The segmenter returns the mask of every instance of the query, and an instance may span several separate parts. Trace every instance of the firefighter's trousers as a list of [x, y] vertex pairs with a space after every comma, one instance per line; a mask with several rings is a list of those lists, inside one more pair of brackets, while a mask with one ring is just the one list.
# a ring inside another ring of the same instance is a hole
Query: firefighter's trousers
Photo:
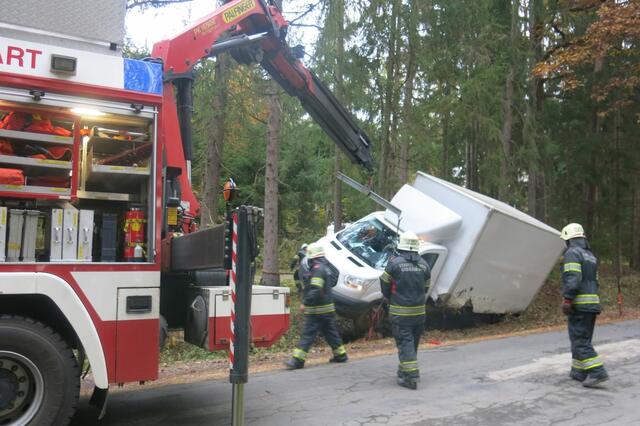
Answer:
[[568, 316], [568, 331], [571, 344], [572, 358], [572, 370], [580, 374], [592, 374], [597, 375], [604, 373], [604, 368], [602, 360], [595, 350], [592, 344], [592, 339], [597, 315], [597, 313], [575, 311]]
[[337, 328], [336, 321], [336, 316], [335, 312], [324, 314], [304, 314], [305, 320], [300, 340], [294, 351], [293, 357], [304, 362], [308, 351], [316, 339], [317, 333], [321, 331], [326, 341], [332, 349], [334, 356], [339, 357], [346, 355], [346, 351], [344, 347]]
[[425, 324], [425, 315], [407, 316], [399, 316], [391, 315], [392, 332], [395, 339], [399, 357], [398, 378], [410, 378], [415, 379], [419, 378], [419, 371], [417, 359], [417, 354], [420, 338], [424, 330]]

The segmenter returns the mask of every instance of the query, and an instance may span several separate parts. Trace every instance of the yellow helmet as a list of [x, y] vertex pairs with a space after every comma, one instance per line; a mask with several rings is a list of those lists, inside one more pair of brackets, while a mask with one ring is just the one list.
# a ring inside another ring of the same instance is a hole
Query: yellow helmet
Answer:
[[420, 242], [419, 238], [414, 233], [410, 232], [403, 232], [399, 238], [399, 242], [396, 249], [405, 251], [418, 252], [419, 248]]
[[563, 228], [561, 232], [561, 237], [564, 241], [574, 238], [585, 237], [584, 229], [581, 224], [575, 223], [570, 223]]
[[312, 243], [307, 246], [307, 251], [306, 251], [308, 259], [312, 259], [325, 256], [324, 248], [321, 244], [317, 243]]

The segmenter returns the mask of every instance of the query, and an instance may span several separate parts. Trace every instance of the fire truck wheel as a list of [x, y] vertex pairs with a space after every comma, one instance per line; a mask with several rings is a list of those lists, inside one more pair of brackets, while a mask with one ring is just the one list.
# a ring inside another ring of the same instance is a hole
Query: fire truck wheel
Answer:
[[14, 315], [0, 315], [0, 425], [11, 424], [22, 425], [26, 424], [39, 426], [48, 425], [67, 425], [75, 412], [79, 396], [80, 380], [80, 370], [73, 352], [59, 334], [49, 327], [32, 319]]

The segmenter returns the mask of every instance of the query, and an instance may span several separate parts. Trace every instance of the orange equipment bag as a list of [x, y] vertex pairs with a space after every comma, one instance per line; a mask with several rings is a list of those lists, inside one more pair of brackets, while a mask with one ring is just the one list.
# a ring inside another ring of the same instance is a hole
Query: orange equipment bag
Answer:
[[59, 160], [67, 161], [71, 160], [72, 154], [72, 150], [65, 146], [55, 146], [48, 148], [48, 150], [52, 159]]
[[4, 139], [0, 139], [0, 154], [3, 155], [14, 155], [14, 152], [12, 144], [9, 141]]
[[50, 120], [46, 118], [41, 118], [38, 114], [34, 114], [32, 123], [27, 127], [23, 130], [30, 132], [52, 134], [56, 135], [69, 137], [72, 133], [68, 130], [64, 128], [58, 126], [54, 126]]
[[25, 185], [25, 179], [24, 174], [22, 170], [16, 169], [0, 168], [0, 184], [11, 185]]
[[11, 112], [5, 116], [0, 122], [0, 129], [13, 130], [23, 130], [26, 124], [25, 114], [20, 112]]

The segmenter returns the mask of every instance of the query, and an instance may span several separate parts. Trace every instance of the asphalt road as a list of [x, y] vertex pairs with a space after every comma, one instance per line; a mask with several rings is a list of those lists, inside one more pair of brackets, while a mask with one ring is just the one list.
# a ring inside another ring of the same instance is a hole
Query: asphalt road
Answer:
[[[329, 364], [292, 372], [281, 371], [252, 375], [246, 387], [246, 425], [257, 425], [446, 425], [640, 425], [640, 320], [597, 326], [594, 341], [612, 378], [599, 389], [588, 389], [568, 378], [570, 359], [568, 339], [565, 332], [554, 332], [423, 350], [418, 356], [423, 379], [416, 392], [395, 385], [396, 356], [383, 356], [355, 361], [339, 365]], [[199, 383], [117, 393], [111, 396], [107, 415], [99, 425], [230, 425], [231, 385], [224, 380]], [[95, 419], [96, 411], [83, 399], [73, 425], [98, 425]]]

